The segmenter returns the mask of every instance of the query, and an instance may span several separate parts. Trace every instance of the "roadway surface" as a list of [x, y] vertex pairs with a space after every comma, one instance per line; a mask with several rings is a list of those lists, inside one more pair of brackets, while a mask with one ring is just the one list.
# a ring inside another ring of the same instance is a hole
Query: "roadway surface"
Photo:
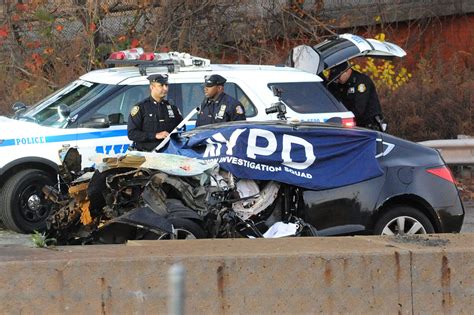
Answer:
[[[21, 234], [6, 230], [0, 227], [0, 245], [22, 245], [33, 246], [30, 235]], [[474, 200], [472, 201], [464, 202], [464, 206], [465, 208], [466, 214], [462, 228], [460, 233], [474, 233]]]

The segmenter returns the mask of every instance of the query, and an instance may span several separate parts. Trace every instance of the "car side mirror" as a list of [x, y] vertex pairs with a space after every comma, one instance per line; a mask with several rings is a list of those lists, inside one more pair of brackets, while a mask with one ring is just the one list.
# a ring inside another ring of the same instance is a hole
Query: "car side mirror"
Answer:
[[15, 114], [17, 114], [27, 109], [27, 105], [21, 102], [15, 102], [12, 106], [12, 110], [13, 110]]
[[124, 117], [122, 113], [115, 113], [108, 115], [108, 118], [111, 125], [117, 125], [124, 124]]
[[100, 114], [96, 114], [80, 124], [79, 123], [79, 127], [88, 128], [106, 128], [110, 127], [110, 123], [109, 119], [107, 115]]

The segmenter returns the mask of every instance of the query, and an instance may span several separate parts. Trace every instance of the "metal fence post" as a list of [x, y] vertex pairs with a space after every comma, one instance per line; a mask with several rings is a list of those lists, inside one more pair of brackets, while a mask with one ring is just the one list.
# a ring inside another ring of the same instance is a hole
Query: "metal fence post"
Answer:
[[185, 281], [185, 267], [180, 263], [176, 263], [170, 267], [168, 274], [169, 291], [168, 292], [168, 315], [184, 315], [185, 295], [185, 290], [184, 285]]

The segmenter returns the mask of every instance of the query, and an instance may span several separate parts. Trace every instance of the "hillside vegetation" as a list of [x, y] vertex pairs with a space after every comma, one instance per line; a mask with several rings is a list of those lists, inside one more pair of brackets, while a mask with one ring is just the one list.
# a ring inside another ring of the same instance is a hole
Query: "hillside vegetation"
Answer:
[[[390, 133], [415, 141], [444, 138], [454, 138], [459, 134], [473, 135], [472, 110], [474, 83], [473, 64], [474, 20], [472, 15], [419, 18], [415, 21], [385, 23], [382, 15], [375, 15], [370, 26], [354, 27], [347, 25], [347, 15], [342, 15], [337, 19], [327, 17], [322, 1], [313, 1], [310, 7], [300, 0], [290, 1], [262, 1], [262, 5], [255, 5], [256, 1], [241, 1], [239, 7], [232, 0], [120, 1], [92, 1], [88, 0], [50, 1], [35, 0], [16, 4], [3, 4], [3, 19], [0, 23], [0, 94], [0, 114], [12, 115], [11, 105], [16, 101], [33, 104], [62, 86], [90, 70], [104, 67], [104, 61], [111, 52], [139, 46], [148, 51], [183, 51], [211, 59], [213, 63], [233, 63], [282, 64], [292, 46], [302, 43], [313, 45], [337, 33], [351, 32], [396, 43], [407, 51], [408, 58], [387, 62], [376, 60], [356, 60], [357, 67], [372, 76], [377, 85]], [[464, 43], [460, 49], [446, 42]], [[447, 51], [448, 46], [456, 48]]]

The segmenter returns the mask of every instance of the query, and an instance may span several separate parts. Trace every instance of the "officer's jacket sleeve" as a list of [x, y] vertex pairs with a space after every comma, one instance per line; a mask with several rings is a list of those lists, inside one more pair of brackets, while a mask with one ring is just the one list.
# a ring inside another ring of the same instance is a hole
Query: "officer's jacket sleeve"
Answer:
[[149, 141], [155, 140], [155, 134], [153, 133], [143, 131], [144, 116], [144, 111], [142, 106], [137, 105], [135, 106], [139, 106], [139, 111], [134, 115], [130, 114], [128, 119], [127, 128], [128, 138], [132, 141], [138, 142]]
[[327, 86], [328, 91], [340, 102], [342, 102], [342, 99], [340, 94], [338, 90], [338, 86], [337, 83], [333, 82]]
[[204, 112], [209, 109], [207, 107], [206, 105], [208, 100], [207, 98], [204, 98], [200, 105], [199, 110], [197, 114], [197, 118], [196, 121], [195, 126], [198, 127], [205, 124], [206, 122], [206, 115], [208, 115]]
[[229, 121], [237, 121], [246, 120], [245, 111], [245, 109], [241, 103], [233, 98], [229, 96], [227, 96], [227, 101], [229, 105], [229, 107], [226, 111], [226, 115], [228, 116], [226, 120]]
[[382, 115], [382, 112], [380, 103], [376, 88], [373, 82], [371, 80], [370, 85], [371, 83], [370, 93], [369, 106], [367, 109], [367, 115], [372, 121], [376, 115]]

